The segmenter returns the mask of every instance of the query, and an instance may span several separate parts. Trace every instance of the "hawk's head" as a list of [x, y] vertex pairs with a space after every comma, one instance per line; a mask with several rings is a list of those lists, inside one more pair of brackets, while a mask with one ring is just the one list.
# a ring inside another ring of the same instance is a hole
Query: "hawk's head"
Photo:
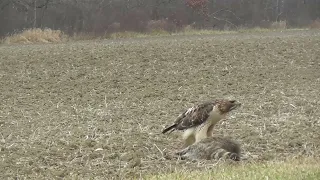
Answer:
[[217, 100], [217, 104], [218, 108], [219, 109], [221, 114], [226, 114], [231, 111], [239, 107], [240, 105], [241, 107], [241, 103], [240, 103], [235, 100]]

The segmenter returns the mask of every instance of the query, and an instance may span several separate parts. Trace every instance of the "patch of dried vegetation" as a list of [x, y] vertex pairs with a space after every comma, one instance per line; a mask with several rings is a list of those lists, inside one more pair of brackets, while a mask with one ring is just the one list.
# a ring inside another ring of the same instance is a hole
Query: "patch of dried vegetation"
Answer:
[[[239, 27], [233, 30], [225, 30], [203, 29], [197, 29], [190, 25], [188, 25], [182, 28], [176, 28], [173, 24], [168, 22], [164, 20], [159, 20], [157, 21], [151, 21], [147, 23], [146, 28], [146, 32], [123, 31], [117, 26], [121, 26], [117, 23], [113, 24], [108, 28], [106, 32], [101, 34], [89, 33], [75, 33], [72, 35], [68, 35], [59, 30], [53, 30], [49, 28], [41, 29], [40, 28], [28, 29], [22, 31], [8, 36], [0, 40], [0, 43], [5, 44], [23, 44], [46, 43], [56, 43], [70, 41], [100, 40], [107, 39], [129, 39], [136, 38], [159, 37], [169, 36], [184, 35], [209, 35], [226, 34], [247, 33], [251, 32], [254, 33], [269, 32], [283, 30], [291, 31], [292, 30], [306, 30], [304, 29], [287, 29], [286, 22], [284, 21], [269, 23], [269, 27], [257, 27], [253, 28]], [[310, 25], [311, 30], [317, 28], [317, 21], [313, 21], [315, 22]]]
[[44, 43], [61, 42], [65, 41], [67, 38], [67, 37], [62, 31], [58, 30], [54, 30], [47, 28], [45, 29], [36, 28], [32, 29], [28, 29], [24, 30], [21, 32], [13, 34], [3, 39], [4, 43], [9, 44], [16, 43], [21, 44], [40, 43]]

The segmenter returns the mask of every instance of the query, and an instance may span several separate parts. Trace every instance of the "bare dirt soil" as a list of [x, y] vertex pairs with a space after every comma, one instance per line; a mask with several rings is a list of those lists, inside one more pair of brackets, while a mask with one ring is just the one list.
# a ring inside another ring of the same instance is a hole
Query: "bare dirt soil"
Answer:
[[206, 168], [213, 168], [213, 161], [193, 162], [170, 160], [163, 158], [165, 152], [175, 151], [181, 147], [180, 133], [176, 132], [168, 135], [160, 134], [163, 128], [173, 122], [180, 112], [193, 104], [216, 98], [233, 98], [241, 102], [243, 106], [230, 114], [226, 120], [222, 121], [216, 126], [214, 134], [218, 136], [229, 136], [241, 143], [243, 151], [249, 158], [247, 162], [280, 161], [290, 158], [319, 157], [320, 153], [320, 35], [320, 31], [298, 31], [294, 32], [192, 36], [178, 36], [122, 40], [93, 41], [57, 44], [17, 45], [0, 45], [0, 173], [1, 179], [8, 178], [100, 178], [104, 177], [115, 178], [141, 177], [147, 174], [167, 173], [179, 170]]

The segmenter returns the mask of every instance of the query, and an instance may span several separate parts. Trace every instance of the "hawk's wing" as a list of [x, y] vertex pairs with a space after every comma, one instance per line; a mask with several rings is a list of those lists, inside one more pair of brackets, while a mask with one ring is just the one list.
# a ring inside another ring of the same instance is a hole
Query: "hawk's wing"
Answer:
[[175, 121], [176, 129], [181, 130], [187, 129], [193, 127], [200, 125], [206, 121], [209, 116], [209, 113], [213, 110], [214, 104], [212, 103], [204, 103], [190, 108], [181, 114], [179, 116]]

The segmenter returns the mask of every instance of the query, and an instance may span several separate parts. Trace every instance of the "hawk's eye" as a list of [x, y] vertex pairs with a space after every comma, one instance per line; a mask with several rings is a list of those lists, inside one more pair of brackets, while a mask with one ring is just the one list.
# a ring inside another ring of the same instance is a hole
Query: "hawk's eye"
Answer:
[[235, 103], [237, 101], [234, 100], [232, 100], [228, 102], [232, 103]]

